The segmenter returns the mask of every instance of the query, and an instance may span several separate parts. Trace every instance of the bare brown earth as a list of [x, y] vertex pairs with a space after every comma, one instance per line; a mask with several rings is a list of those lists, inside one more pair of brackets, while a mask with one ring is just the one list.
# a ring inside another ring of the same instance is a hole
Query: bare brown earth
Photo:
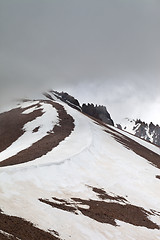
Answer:
[[[1, 232], [0, 233], [0, 240], [10, 240], [8, 239], [14, 240], [18, 240], [18, 238], [22, 240], [60, 240], [58, 237], [54, 236], [48, 232], [46, 232], [36, 227], [31, 223], [23, 219], [18, 217], [12, 216], [7, 215], [1, 212], [0, 213], [0, 230], [12, 235], [12, 236], [9, 237]], [[42, 216], [41, 216], [39, 217], [44, 217]]]
[[[145, 227], [151, 229], [160, 229], [158, 225], [148, 219], [148, 216], [153, 215], [157, 215], [155, 210], [150, 211], [150, 212], [140, 207], [129, 204], [125, 198], [123, 197], [118, 196], [114, 197], [107, 194], [104, 190], [96, 188], [93, 188], [93, 191], [98, 194], [97, 196], [101, 199], [103, 197], [104, 201], [100, 200], [94, 200], [90, 199], [88, 200], [77, 198], [71, 198], [70, 201], [64, 200], [65, 199], [51, 198], [55, 201], [50, 201], [47, 199], [39, 199], [40, 201], [53, 207], [56, 208], [76, 214], [78, 214], [77, 210], [81, 212], [84, 215], [99, 222], [104, 223], [110, 224], [114, 226], [117, 226], [116, 221], [117, 220], [132, 224], [132, 225]], [[105, 200], [114, 200], [118, 202], [106, 202]], [[83, 205], [87, 205], [88, 209], [84, 208], [83, 209]], [[123, 202], [123, 204], [121, 203], [119, 202]]]
[[[114, 130], [107, 125], [105, 123], [98, 119], [83, 112], [82, 114], [83, 114], [88, 117], [95, 121], [95, 123], [100, 124], [98, 125], [104, 126], [107, 130], [107, 128], [111, 131], [104, 130], [107, 132], [112, 135], [115, 139], [116, 140], [122, 144], [127, 148], [130, 149], [140, 156], [146, 159], [152, 164], [158, 168], [160, 168], [160, 155], [159, 155], [156, 153], [141, 145], [135, 141], [120, 133], [114, 129]], [[43, 94], [50, 99], [54, 99], [48, 94]], [[119, 136], [117, 135], [121, 135], [121, 137]], [[156, 144], [155, 146], [157, 147]], [[52, 90], [51, 92], [53, 92]]]
[[32, 132], [34, 132], [32, 133], [38, 132], [39, 128], [41, 127], [39, 126], [37, 127], [35, 129], [34, 128]]
[[156, 178], [160, 179], [160, 175], [156, 175]]
[[120, 196], [111, 196], [104, 191], [104, 190], [99, 188], [87, 186], [93, 189], [92, 190], [97, 194], [97, 195], [100, 199], [105, 200], [106, 199], [111, 200], [115, 200], [119, 202], [126, 202], [127, 201], [124, 197]]
[[[107, 125], [103, 123], [103, 122], [92, 117], [88, 116], [89, 117], [93, 120], [95, 121], [95, 123], [101, 126], [104, 126], [105, 128], [105, 130], [103, 130], [113, 136], [116, 141], [120, 143], [128, 149], [132, 150], [133, 151], [138, 155], [148, 160], [151, 164], [160, 169], [160, 155], [159, 155], [151, 150], [143, 146], [137, 142], [126, 136], [122, 134], [114, 129], [113, 129]], [[156, 144], [155, 146], [157, 147]], [[144, 139], [143, 141], [145, 141]]]
[[[102, 189], [91, 187], [93, 191], [97, 194], [100, 200], [89, 200], [77, 198], [72, 198], [69, 200], [54, 198], [50, 201], [47, 199], [39, 199], [40, 201], [53, 207], [65, 211], [73, 212], [74, 214], [78, 214], [77, 209], [84, 215], [99, 222], [110, 224], [117, 227], [116, 220], [119, 220], [137, 226], [142, 226], [151, 229], [159, 229], [158, 225], [148, 219], [148, 216], [155, 215], [159, 215], [155, 210], [147, 211], [145, 209], [129, 204], [125, 198], [121, 196], [112, 196], [110, 195]], [[34, 159], [43, 155], [50, 151], [59, 144], [59, 142], [69, 135], [74, 128], [74, 121], [72, 117], [66, 113], [64, 109], [60, 104], [50, 101], [45, 101], [57, 109], [60, 121], [59, 126], [55, 126], [51, 132], [45, 137], [31, 146], [31, 147], [0, 163], [0, 167], [5, 166], [12, 165], [34, 160]], [[0, 230], [12, 234], [13, 237], [9, 237], [13, 240], [17, 239], [17, 237], [23, 240], [57, 240], [59, 238], [37, 228], [25, 220], [17, 217], [5, 215], [0, 211]], [[108, 127], [108, 133], [112, 135], [115, 139], [126, 147], [132, 150], [137, 154], [147, 159], [151, 163], [160, 168], [160, 156], [137, 143], [133, 140], [116, 131], [99, 121], [98, 124], [105, 126], [107, 132]], [[19, 123], [22, 116], [21, 112], [15, 113], [15, 118], [10, 117], [8, 125], [12, 124], [10, 128], [13, 134], [6, 136], [8, 139], [2, 148], [3, 149], [7, 148], [10, 144], [23, 134], [23, 127], [26, 122], [31, 121], [42, 114], [41, 110], [37, 110], [33, 112], [36, 115], [25, 114], [24, 117], [28, 117], [30, 115], [30, 120], [24, 118], [24, 123]], [[6, 236], [0, 232], [0, 240], [9, 240]], [[2, 121], [0, 117], [4, 127], [5, 123], [4, 116], [7, 120], [7, 115], [3, 115]], [[1, 135], [7, 133], [0, 132], [0, 143], [3, 138]], [[82, 207], [87, 204], [88, 209]], [[38, 131], [38, 127], [32, 131]], [[19, 134], [13, 135], [19, 130]], [[13, 119], [15, 119], [15, 125], [14, 127]], [[20, 126], [16, 129], [17, 124]], [[21, 111], [27, 110], [25, 108]], [[159, 178], [158, 174], [156, 177]]]
[[1, 162], [0, 163], [0, 167], [2, 167], [10, 165], [14, 165], [31, 161], [42, 156], [46, 154], [59, 144], [60, 142], [70, 135], [74, 128], [74, 120], [65, 110], [62, 105], [58, 104], [49, 100], [45, 100], [47, 101], [42, 101], [44, 102], [52, 105], [57, 110], [59, 119], [59, 125], [55, 125], [52, 131], [47, 133], [49, 134], [47, 135], [35, 143], [30, 147], [26, 149], [21, 151], [17, 154]]
[[10, 236], [5, 235], [5, 234], [0, 233], [0, 240], [17, 240], [17, 238]]
[[[146, 159], [153, 165], [160, 169], [160, 155], [159, 155], [156, 153], [145, 147], [133, 140], [128, 137], [121, 134], [115, 130], [111, 129], [108, 125], [107, 128], [112, 131], [110, 131], [104, 130], [108, 133], [112, 135], [115, 139], [117, 141], [124, 145], [127, 149], [130, 149], [140, 156]], [[119, 136], [120, 135], [122, 136]]]
[[[16, 108], [7, 112], [1, 113], [0, 116], [0, 152], [1, 152], [7, 148], [22, 135], [23, 135], [24, 132], [23, 127], [26, 123], [33, 120], [38, 117], [43, 115], [43, 112], [39, 109], [32, 112], [28, 114], [23, 114], [21, 113], [29, 108]], [[35, 104], [37, 105], [32, 105], [31, 107], [35, 106], [39, 107], [39, 104]]]
[[12, 237], [8, 238], [8, 237], [0, 233], [0, 240], [17, 240], [17, 239]]

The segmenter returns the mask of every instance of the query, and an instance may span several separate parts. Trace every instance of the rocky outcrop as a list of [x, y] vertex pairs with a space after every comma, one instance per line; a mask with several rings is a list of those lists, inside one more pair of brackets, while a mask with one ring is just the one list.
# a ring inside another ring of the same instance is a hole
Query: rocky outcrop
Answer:
[[82, 107], [82, 112], [83, 112], [97, 119], [98, 119], [107, 124], [114, 126], [114, 123], [112, 119], [105, 106], [101, 105], [98, 106], [93, 104], [93, 103], [89, 104], [83, 104]]
[[[80, 106], [79, 101], [72, 96], [67, 93], [62, 91], [62, 92], [55, 91], [51, 90], [50, 93], [51, 93], [55, 96], [62, 101], [66, 103], [73, 108], [77, 109], [77, 110], [81, 111], [81, 107]], [[45, 96], [47, 95], [46, 93]], [[49, 94], [48, 95], [51, 97]]]
[[126, 118], [125, 120], [125, 124], [124, 122], [120, 124], [116, 124], [117, 128], [124, 130], [133, 134], [136, 136], [146, 140], [158, 146], [160, 146], [160, 126], [158, 124], [156, 125], [151, 122], [152, 123], [147, 124], [146, 122], [142, 121], [139, 119], [135, 120], [131, 120]]
[[50, 93], [50, 94], [47, 93], [44, 94], [47, 98], [52, 99], [53, 99], [51, 95], [52, 94], [62, 101], [66, 103], [73, 108], [77, 109], [77, 110], [82, 112], [90, 116], [102, 121], [103, 122], [110, 125], [114, 126], [114, 123], [112, 119], [105, 106], [101, 105], [95, 105], [92, 103], [90, 104], [89, 102], [88, 104], [84, 103], [83, 102], [82, 107], [79, 102], [79, 101], [72, 96], [65, 92], [60, 92], [51, 90]]

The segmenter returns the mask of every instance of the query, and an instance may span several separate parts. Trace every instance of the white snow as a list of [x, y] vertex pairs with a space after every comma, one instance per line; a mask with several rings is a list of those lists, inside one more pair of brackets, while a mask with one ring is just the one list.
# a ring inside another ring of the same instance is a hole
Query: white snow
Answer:
[[137, 142], [141, 145], [145, 147], [158, 154], [159, 156], [160, 154], [160, 148], [157, 146], [156, 146], [153, 144], [142, 139], [127, 132], [119, 129], [112, 126], [110, 126], [110, 127], [123, 135], [128, 137], [133, 140]]
[[21, 103], [19, 103], [19, 107], [23, 108], [27, 108], [39, 103], [39, 101], [33, 100], [34, 101], [30, 100], [32, 101], [28, 101]]
[[[122, 130], [124, 130], [126, 132], [130, 133], [134, 135], [136, 134], [136, 132], [140, 126], [142, 124], [138, 123], [135, 123], [137, 122], [133, 119], [125, 118], [121, 120], [120, 124], [122, 128]], [[152, 144], [153, 140], [153, 136], [155, 132], [154, 131], [150, 133], [149, 130], [149, 125], [147, 126], [145, 126], [145, 135], [140, 138], [142, 139], [149, 140]]]
[[[33, 110], [38, 109], [42, 109], [43, 115], [39, 117], [38, 117], [32, 121], [25, 124], [23, 128], [25, 132], [24, 133], [24, 134], [17, 139], [12, 145], [0, 153], [0, 161], [6, 160], [5, 159], [15, 155], [19, 152], [29, 147], [34, 143], [41, 139], [48, 134], [48, 132], [52, 131], [55, 125], [59, 124], [58, 115], [56, 109], [52, 107], [52, 105], [44, 103], [40, 103], [40, 107], [38, 107], [30, 108]], [[32, 105], [31, 103], [26, 103], [21, 106], [23, 108], [34, 105], [32, 101]], [[30, 109], [25, 110], [22, 114], [26, 114], [30, 113]], [[37, 127], [39, 127], [38, 131], [33, 133], [33, 130]]]
[[[7, 239], [10, 239], [14, 237], [13, 235], [1, 230], [0, 229], [0, 233], [7, 237], [9, 238]], [[17, 240], [22, 240], [20, 238], [16, 237]]]
[[[120, 124], [122, 127], [122, 129], [133, 134], [135, 134], [135, 130], [132, 128], [135, 127], [135, 120], [133, 119], [125, 118], [121, 120]], [[138, 127], [137, 125], [136, 127]]]
[[28, 109], [23, 111], [22, 114], [28, 114], [36, 110], [41, 109], [40, 107], [36, 105], [37, 106], [31, 107]]
[[[93, 239], [98, 240], [140, 240], [158, 240], [160, 235], [160, 231], [148, 229], [144, 227], [138, 227], [117, 220], [119, 227], [115, 227], [109, 224], [100, 223], [81, 214], [77, 215], [54, 208], [39, 201], [39, 198], [49, 199], [53, 201], [52, 197], [67, 199], [74, 197], [85, 199], [98, 199], [97, 195], [88, 186], [103, 188], [109, 195], [119, 195], [124, 197], [132, 204], [146, 209], [147, 210], [154, 209], [160, 212], [160, 194], [159, 196], [160, 183], [159, 179], [155, 179], [155, 175], [160, 175], [160, 170], [148, 163], [149, 162], [132, 151], [127, 149], [113, 138], [111, 134], [105, 132], [103, 127], [97, 125], [90, 119], [81, 113], [71, 108], [64, 103], [61, 103], [70, 115], [72, 115], [75, 121], [75, 129], [69, 136], [50, 152], [44, 156], [33, 161], [23, 164], [8, 167], [0, 168], [0, 206], [6, 214], [19, 216], [35, 224], [39, 227], [45, 230], [52, 229], [56, 231], [60, 234], [60, 238], [67, 240], [89, 240]], [[159, 154], [158, 150], [155, 146], [122, 131], [116, 130]], [[49, 107], [42, 105], [48, 115], [41, 123], [48, 123], [53, 126], [48, 118], [56, 119], [56, 111], [52, 114]], [[31, 131], [39, 122], [31, 126], [25, 126], [30, 135], [31, 139], [33, 138]], [[160, 224], [160, 219], [157, 217], [153, 218], [157, 224]], [[47, 130], [44, 125], [44, 134]], [[21, 139], [20, 143], [25, 140]]]

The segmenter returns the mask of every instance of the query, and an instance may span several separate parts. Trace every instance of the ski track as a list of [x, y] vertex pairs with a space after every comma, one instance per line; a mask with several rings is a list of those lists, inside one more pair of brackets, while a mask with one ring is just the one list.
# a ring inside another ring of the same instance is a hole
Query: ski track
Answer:
[[[43, 156], [33, 161], [18, 165], [0, 168], [0, 207], [6, 214], [18, 216], [32, 222], [45, 231], [52, 229], [58, 232], [61, 239], [86, 240], [94, 239], [99, 240], [160, 240], [160, 231], [156, 229], [148, 229], [144, 227], [139, 227], [120, 221], [115, 221], [120, 227], [115, 227], [109, 224], [100, 223], [82, 214], [77, 215], [57, 209], [40, 202], [39, 198], [51, 199], [53, 196], [62, 199], [70, 199], [73, 197], [84, 199], [92, 199], [97, 200], [97, 196], [88, 186], [102, 188], [109, 194], [122, 196], [126, 198], [128, 202], [136, 206], [140, 206], [149, 211], [153, 209], [160, 212], [160, 195], [159, 197], [160, 181], [155, 176], [160, 174], [160, 170], [150, 164], [144, 159], [115, 140], [112, 135], [103, 131], [106, 128], [96, 125], [94, 121], [77, 111], [71, 108], [60, 101], [56, 101], [64, 107], [67, 112], [74, 118], [75, 127], [73, 132], [55, 148]], [[153, 145], [116, 128], [116, 131], [130, 138], [160, 155], [159, 149]], [[45, 115], [55, 120], [54, 123], [57, 124], [57, 114], [55, 110], [52, 115]], [[160, 217], [152, 216], [152, 221], [160, 225]], [[25, 130], [33, 129], [37, 123], [34, 124]], [[32, 106], [32, 103], [24, 103], [23, 106]], [[46, 113], [50, 109], [43, 106]], [[23, 140], [21, 136], [16, 142]], [[32, 138], [28, 144], [36, 140]], [[29, 110], [26, 111], [22, 114], [28, 114]], [[44, 134], [49, 130], [45, 129]]]

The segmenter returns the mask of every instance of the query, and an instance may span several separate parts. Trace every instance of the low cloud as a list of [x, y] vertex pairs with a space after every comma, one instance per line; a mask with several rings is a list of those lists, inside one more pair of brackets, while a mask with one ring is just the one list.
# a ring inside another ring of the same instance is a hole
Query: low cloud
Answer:
[[160, 121], [156, 113], [159, 107], [160, 71], [160, 33], [159, 29], [160, 15], [160, 1], [154, 0], [131, 1], [115, 0], [111, 1], [83, 0], [78, 1], [72, 0], [65, 1], [35, 0], [29, 0], [27, 1], [15, 0], [10, 1], [0, 0], [0, 30], [1, 34], [0, 43], [0, 109], [12, 99], [22, 97], [29, 97], [33, 98], [40, 97], [41, 93], [51, 88], [60, 90], [69, 91], [74, 95], [79, 97], [82, 102], [92, 101], [92, 102], [106, 105], [109, 110], [115, 119], [135, 114], [135, 117], [143, 116], [148, 120], [148, 116], [155, 116], [155, 120]]

